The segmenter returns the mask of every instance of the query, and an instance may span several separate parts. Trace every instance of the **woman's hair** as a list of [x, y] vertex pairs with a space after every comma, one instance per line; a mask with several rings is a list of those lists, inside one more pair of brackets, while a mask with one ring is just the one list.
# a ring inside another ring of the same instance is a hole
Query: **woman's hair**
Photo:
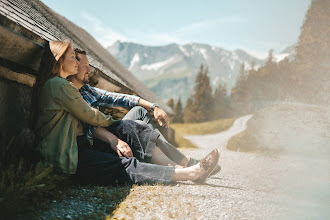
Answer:
[[48, 79], [59, 75], [62, 62], [64, 58], [64, 56], [67, 51], [71, 46], [71, 43], [67, 41], [51, 41], [45, 45], [45, 48], [43, 56], [41, 61], [37, 83], [40, 85], [44, 84]]
[[62, 62], [64, 58], [65, 53], [67, 52], [70, 47], [72, 47], [71, 43], [70, 42], [62, 41], [51, 41], [50, 43], [49, 41], [49, 46], [50, 50], [54, 56], [55, 62], [51, 70], [51, 74], [54, 75], [59, 75], [60, 70]]
[[35, 123], [38, 116], [37, 105], [38, 107], [38, 100], [40, 89], [45, 82], [49, 79], [55, 76], [59, 75], [63, 59], [65, 54], [72, 45], [69, 41], [51, 41], [44, 46], [45, 50], [41, 61], [38, 75], [36, 84], [34, 88], [32, 102], [32, 111], [31, 116], [29, 121], [29, 125], [32, 129], [35, 125]]

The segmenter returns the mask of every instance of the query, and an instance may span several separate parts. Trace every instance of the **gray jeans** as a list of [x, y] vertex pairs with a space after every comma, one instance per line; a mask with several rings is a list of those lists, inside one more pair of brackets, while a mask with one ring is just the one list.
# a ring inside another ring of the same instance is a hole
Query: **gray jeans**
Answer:
[[[112, 183], [116, 182], [121, 183], [170, 183], [174, 171], [174, 167], [162, 166], [143, 162], [150, 162], [151, 157], [155, 144], [175, 163], [179, 164], [185, 156], [166, 140], [156, 127], [146, 109], [138, 106], [131, 109], [121, 122], [116, 123], [106, 128], [111, 132], [131, 146], [134, 157], [131, 158], [119, 157], [115, 152], [111, 152], [109, 145], [99, 140], [95, 140], [92, 149], [89, 145], [89, 143], [84, 136], [78, 137], [79, 156], [77, 176], [85, 180], [100, 183]], [[136, 123], [137, 125], [131, 123]]]
[[150, 162], [150, 161], [156, 142], [159, 137], [158, 133], [147, 126], [139, 124], [132, 120], [122, 120], [112, 124], [108, 127], [106, 129], [131, 146], [134, 157], [128, 158], [118, 156], [115, 152], [111, 152], [111, 149], [107, 143], [100, 141], [95, 141], [93, 147], [91, 147], [85, 136], [79, 136], [77, 140], [78, 148], [78, 160], [77, 177], [83, 181], [108, 184], [113, 183], [170, 183], [174, 171], [174, 167], [156, 165], [144, 162]]
[[156, 131], [160, 135], [156, 142], [156, 144], [169, 159], [178, 164], [182, 161], [185, 156], [185, 155], [178, 150], [171, 144], [167, 141], [157, 128], [148, 112], [145, 108], [138, 106], [137, 106], [133, 108], [124, 116], [123, 120], [133, 120], [138, 123], [140, 124], [149, 126], [152, 130]]

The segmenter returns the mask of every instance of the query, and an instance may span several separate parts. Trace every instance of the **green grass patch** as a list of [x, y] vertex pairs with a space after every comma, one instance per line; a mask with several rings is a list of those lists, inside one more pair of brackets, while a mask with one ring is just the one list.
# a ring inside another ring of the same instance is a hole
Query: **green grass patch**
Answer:
[[200, 123], [187, 123], [183, 124], [181, 123], [177, 123], [171, 124], [171, 126], [175, 131], [175, 141], [177, 145], [181, 148], [198, 148], [197, 146], [193, 144], [188, 140], [183, 137], [186, 135], [200, 135], [211, 134], [221, 132], [226, 130], [230, 128], [233, 124], [236, 118], [226, 118], [224, 119], [220, 119], [212, 121]]
[[[131, 185], [106, 185], [106, 186], [91, 184], [80, 184], [79, 180], [74, 179], [71, 175], [58, 173], [51, 167], [44, 166], [41, 162], [34, 164], [21, 158], [12, 164], [6, 169], [0, 170], [0, 212], [3, 219], [41, 219], [45, 211], [51, 209], [54, 201], [70, 206], [70, 201], [73, 197], [78, 201], [85, 201], [92, 206], [94, 211], [92, 213], [88, 210], [83, 210], [77, 216], [73, 215], [71, 219], [104, 219], [110, 216], [115, 209], [130, 192]], [[64, 219], [65, 211], [57, 216], [49, 216], [49, 219]]]
[[69, 180], [67, 175], [55, 174], [52, 167], [45, 167], [41, 162], [34, 164], [26, 161], [21, 157], [17, 162], [12, 164], [6, 169], [1, 171], [0, 177], [1, 181], [0, 186], [0, 212], [4, 219], [19, 219], [25, 217], [31, 219], [37, 219], [41, 218], [41, 210], [49, 208], [51, 198], [57, 198], [55, 188], [61, 188], [68, 184]]

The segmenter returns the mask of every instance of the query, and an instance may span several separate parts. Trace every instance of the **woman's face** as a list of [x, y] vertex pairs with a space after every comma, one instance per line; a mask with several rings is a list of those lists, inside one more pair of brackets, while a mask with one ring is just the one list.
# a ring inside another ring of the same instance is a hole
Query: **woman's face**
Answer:
[[70, 47], [67, 51], [62, 62], [62, 66], [60, 72], [61, 77], [65, 78], [71, 75], [77, 74], [79, 61], [75, 59], [75, 54], [72, 48]]

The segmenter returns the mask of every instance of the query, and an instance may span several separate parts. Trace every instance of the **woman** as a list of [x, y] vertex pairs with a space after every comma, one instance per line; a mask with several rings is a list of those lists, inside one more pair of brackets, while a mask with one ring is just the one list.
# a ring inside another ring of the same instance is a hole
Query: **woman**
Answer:
[[[77, 73], [78, 62], [76, 59], [70, 43], [59, 41], [51, 41], [41, 64], [50, 67], [52, 77], [45, 82], [40, 91], [39, 106], [39, 117], [37, 121], [37, 133], [40, 139], [38, 148], [45, 162], [61, 172], [72, 174], [76, 174], [85, 179], [92, 179], [97, 182], [110, 183], [115, 181], [119, 182], [134, 183], [168, 183], [183, 180], [189, 180], [199, 183], [203, 183], [207, 178], [217, 164], [219, 158], [219, 154], [217, 149], [213, 151], [203, 159], [199, 164], [186, 168], [178, 168], [145, 163], [141, 163], [137, 158], [144, 160], [156, 161], [154, 157], [155, 141], [159, 135], [150, 129], [143, 126], [138, 131], [134, 130], [136, 126], [134, 121], [115, 121], [97, 110], [90, 107], [83, 99], [77, 89], [66, 78]], [[80, 132], [78, 129], [78, 119], [92, 125], [104, 127], [112, 127], [115, 132], [126, 137], [129, 142], [137, 148], [134, 152], [134, 157], [127, 158], [91, 149], [88, 145], [80, 144], [79, 151], [77, 145], [77, 136]]]

